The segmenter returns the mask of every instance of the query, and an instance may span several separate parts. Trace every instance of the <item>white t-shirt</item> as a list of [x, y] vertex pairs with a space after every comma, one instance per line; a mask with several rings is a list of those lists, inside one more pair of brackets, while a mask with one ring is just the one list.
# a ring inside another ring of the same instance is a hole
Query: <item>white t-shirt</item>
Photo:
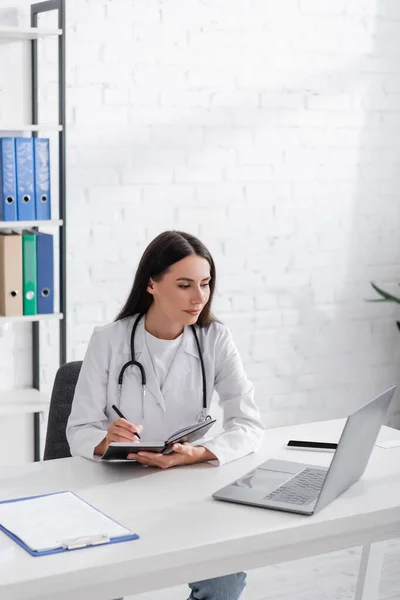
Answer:
[[167, 376], [183, 338], [183, 332], [180, 336], [173, 340], [166, 340], [157, 338], [145, 330], [145, 340], [161, 390], [163, 386]]

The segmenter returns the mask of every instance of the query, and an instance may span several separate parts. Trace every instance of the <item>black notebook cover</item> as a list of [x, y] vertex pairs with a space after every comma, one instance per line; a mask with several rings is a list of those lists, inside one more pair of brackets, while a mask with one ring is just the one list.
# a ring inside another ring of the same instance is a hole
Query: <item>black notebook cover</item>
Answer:
[[167, 454], [171, 452], [173, 443], [182, 443], [186, 442], [191, 443], [204, 436], [217, 420], [213, 419], [204, 422], [185, 427], [171, 434], [168, 439], [164, 442], [159, 441], [149, 442], [128, 443], [122, 442], [112, 442], [102, 457], [102, 460], [122, 460], [127, 459], [128, 454], [143, 451]]

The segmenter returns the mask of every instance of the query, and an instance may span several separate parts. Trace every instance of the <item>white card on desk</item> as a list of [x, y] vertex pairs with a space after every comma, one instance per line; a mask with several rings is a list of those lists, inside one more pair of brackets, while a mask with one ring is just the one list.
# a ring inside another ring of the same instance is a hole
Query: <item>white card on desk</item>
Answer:
[[377, 446], [383, 448], [388, 449], [396, 447], [400, 447], [400, 440], [389, 440], [385, 442], [381, 442], [374, 444]]

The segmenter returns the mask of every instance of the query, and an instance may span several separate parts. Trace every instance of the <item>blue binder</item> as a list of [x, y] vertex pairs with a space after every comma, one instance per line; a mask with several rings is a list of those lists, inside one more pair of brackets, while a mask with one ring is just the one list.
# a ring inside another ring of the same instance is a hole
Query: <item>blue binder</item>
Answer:
[[53, 235], [38, 232], [36, 235], [36, 250], [37, 272], [37, 314], [50, 314], [54, 312], [54, 252]]
[[50, 183], [50, 165], [49, 142], [49, 138], [33, 138], [34, 152], [34, 170], [35, 192], [35, 216], [37, 220], [46, 220], [51, 218], [51, 206]]
[[15, 144], [17, 191], [17, 212], [18, 220], [27, 221], [35, 220], [35, 205], [34, 182], [34, 166], [33, 143], [32, 138], [15, 138]]
[[0, 139], [0, 220], [5, 221], [17, 221], [17, 216], [16, 181], [15, 152], [14, 139], [10, 137], [4, 137]]
[[[60, 542], [59, 546], [50, 549], [42, 550], [33, 550], [22, 540], [12, 532], [0, 524], [0, 531], [2, 531], [16, 543], [32, 556], [34, 557], [73, 551], [101, 545], [111, 544], [139, 539], [138, 535], [132, 532], [127, 535], [118, 537], [106, 538], [108, 536], [103, 536], [104, 539], [96, 538], [85, 538]], [[0, 501], [0, 505], [3, 504], [27, 501], [46, 496], [56, 495], [65, 492], [56, 492], [52, 494], [45, 494], [2, 501]], [[98, 512], [102, 512], [86, 502], [92, 508]], [[113, 519], [107, 517], [111, 522], [118, 523]], [[83, 503], [85, 501], [74, 493]]]

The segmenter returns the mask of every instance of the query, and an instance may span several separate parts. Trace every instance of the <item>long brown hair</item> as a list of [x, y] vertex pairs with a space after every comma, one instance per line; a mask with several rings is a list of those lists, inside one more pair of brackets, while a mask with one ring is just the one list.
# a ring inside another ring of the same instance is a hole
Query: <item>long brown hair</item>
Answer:
[[210, 311], [216, 282], [216, 274], [215, 265], [210, 252], [200, 240], [194, 236], [184, 232], [171, 230], [161, 233], [147, 246], [141, 258], [135, 276], [132, 288], [124, 306], [116, 318], [116, 321], [139, 313], [143, 314], [147, 312], [153, 301], [153, 297], [147, 290], [150, 278], [159, 282], [170, 266], [188, 256], [195, 255], [205, 258], [210, 264], [210, 294], [209, 299], [198, 317], [197, 324], [202, 327], [216, 320]]

